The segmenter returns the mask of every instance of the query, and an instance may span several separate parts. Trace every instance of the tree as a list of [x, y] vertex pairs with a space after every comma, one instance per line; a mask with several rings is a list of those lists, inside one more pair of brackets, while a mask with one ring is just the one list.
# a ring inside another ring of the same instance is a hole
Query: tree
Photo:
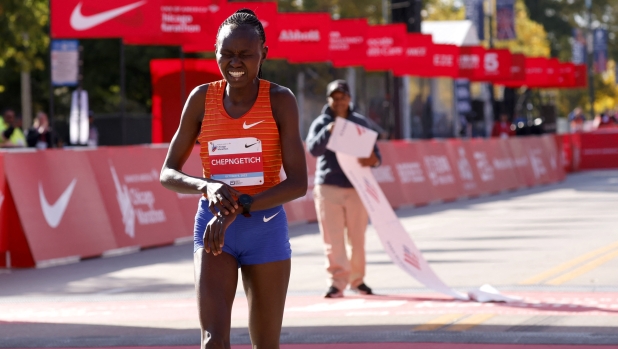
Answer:
[[4, 0], [0, 6], [0, 52], [0, 68], [5, 67], [9, 61], [17, 62], [16, 67], [21, 73], [22, 114], [24, 118], [24, 126], [29, 126], [32, 117], [31, 84], [31, 70], [43, 70], [45, 66], [43, 58], [49, 44], [49, 39], [46, 33], [49, 15], [47, 1], [43, 0]]

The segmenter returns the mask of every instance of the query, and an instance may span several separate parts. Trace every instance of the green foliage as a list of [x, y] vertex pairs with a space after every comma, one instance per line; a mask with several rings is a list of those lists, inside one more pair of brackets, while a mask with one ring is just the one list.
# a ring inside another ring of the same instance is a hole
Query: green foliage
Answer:
[[3, 0], [0, 4], [0, 67], [5, 66], [8, 60], [12, 59], [19, 62], [19, 70], [30, 71], [36, 69], [43, 70], [45, 65], [40, 53], [46, 50], [49, 44], [49, 39], [46, 34], [48, 22], [48, 5], [46, 0]]

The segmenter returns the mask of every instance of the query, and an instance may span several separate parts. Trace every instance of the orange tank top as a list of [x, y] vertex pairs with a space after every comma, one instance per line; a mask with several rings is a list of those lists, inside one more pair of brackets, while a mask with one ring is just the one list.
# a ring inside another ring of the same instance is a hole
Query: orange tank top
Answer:
[[226, 85], [226, 80], [220, 80], [209, 84], [205, 100], [205, 112], [198, 140], [200, 144], [200, 155], [202, 162], [204, 177], [221, 181], [246, 194], [254, 195], [272, 187], [280, 182], [279, 176], [282, 164], [281, 155], [281, 146], [278, 128], [272, 113], [270, 97], [270, 82], [263, 80], [259, 80], [259, 91], [255, 103], [247, 113], [236, 119], [229, 116], [224, 107], [223, 101]]

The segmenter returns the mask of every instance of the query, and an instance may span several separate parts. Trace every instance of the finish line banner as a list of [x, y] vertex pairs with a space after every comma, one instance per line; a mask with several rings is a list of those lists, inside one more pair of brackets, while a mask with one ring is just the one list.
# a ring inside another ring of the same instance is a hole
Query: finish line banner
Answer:
[[422, 284], [431, 289], [461, 300], [474, 300], [482, 302], [493, 301], [513, 301], [517, 299], [500, 295], [493, 287], [486, 285], [466, 295], [449, 287], [436, 275], [422, 255], [420, 251], [402, 225], [372, 173], [369, 167], [362, 167], [358, 162], [358, 158], [370, 156], [377, 138], [376, 132], [339, 117], [336, 121], [327, 148], [335, 152], [340, 166], [358, 193], [386, 252], [394, 263]]

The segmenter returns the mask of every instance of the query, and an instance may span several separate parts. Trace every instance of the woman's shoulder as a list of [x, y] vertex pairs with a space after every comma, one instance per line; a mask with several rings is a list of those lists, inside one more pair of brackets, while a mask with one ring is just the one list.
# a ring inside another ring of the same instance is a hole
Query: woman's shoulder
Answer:
[[295, 101], [295, 97], [293, 93], [290, 89], [286, 87], [269, 81], [270, 87], [270, 95], [271, 101], [278, 102], [289, 101], [290, 99], [294, 99]]

